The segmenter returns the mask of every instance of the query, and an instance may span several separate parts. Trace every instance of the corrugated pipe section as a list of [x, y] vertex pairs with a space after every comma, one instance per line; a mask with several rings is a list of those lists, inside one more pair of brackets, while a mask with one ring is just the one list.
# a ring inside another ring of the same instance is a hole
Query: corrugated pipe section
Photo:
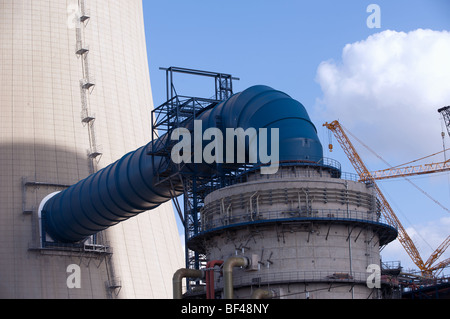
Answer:
[[[145, 211], [151, 210], [172, 199], [170, 186], [156, 187], [155, 168], [165, 171], [171, 159], [148, 155], [149, 151], [167, 142], [170, 137], [163, 135], [157, 140], [127, 154], [114, 163], [50, 198], [43, 206], [42, 214], [45, 231], [57, 242], [78, 242], [98, 232]], [[279, 128], [279, 161], [319, 161], [323, 155], [322, 146], [317, 136], [316, 129], [302, 104], [283, 93], [266, 86], [257, 85], [249, 88], [199, 115], [196, 120], [201, 120], [203, 133], [206, 129], [217, 127], [224, 133], [224, 145], [226, 145], [225, 132], [227, 128], [257, 129], [267, 128], [269, 133], [271, 128]], [[196, 168], [203, 172], [209, 171], [212, 165], [202, 162]], [[185, 127], [192, 132], [194, 128], [194, 121], [185, 122]], [[174, 185], [181, 195], [182, 185]], [[211, 141], [203, 141], [205, 147]], [[249, 151], [248, 142], [246, 148], [247, 156]], [[194, 139], [190, 144], [194, 149]]]

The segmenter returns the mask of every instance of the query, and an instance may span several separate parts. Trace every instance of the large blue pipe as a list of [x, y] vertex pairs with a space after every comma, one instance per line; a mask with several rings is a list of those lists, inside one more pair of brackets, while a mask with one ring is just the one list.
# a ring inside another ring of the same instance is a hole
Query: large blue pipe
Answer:
[[[125, 155], [121, 159], [54, 196], [46, 202], [42, 210], [44, 229], [56, 242], [78, 242], [98, 232], [145, 211], [151, 210], [172, 199], [170, 186], [155, 186], [155, 166], [160, 170], [175, 166], [163, 165], [171, 159], [147, 154], [155, 145], [168, 142], [168, 136], [164, 135], [157, 140]], [[252, 86], [244, 91], [234, 95], [227, 100], [200, 114], [196, 119], [202, 121], [203, 130], [216, 126], [224, 132], [226, 128], [256, 128], [279, 129], [279, 161], [317, 160], [323, 157], [323, 150], [315, 127], [311, 121], [303, 105], [286, 94], [266, 86]], [[207, 170], [210, 166], [205, 163], [195, 166], [201, 170]], [[192, 120], [184, 125], [192, 131], [194, 125]], [[180, 189], [181, 185], [174, 185]]]

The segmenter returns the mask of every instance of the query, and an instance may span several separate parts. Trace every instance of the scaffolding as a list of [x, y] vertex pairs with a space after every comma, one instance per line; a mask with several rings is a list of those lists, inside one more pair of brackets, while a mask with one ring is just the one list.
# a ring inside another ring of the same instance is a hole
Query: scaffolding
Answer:
[[[184, 122], [195, 118], [203, 112], [214, 107], [224, 100], [232, 96], [233, 92], [232, 81], [240, 79], [228, 74], [175, 67], [159, 68], [166, 72], [166, 102], [152, 110], [152, 149], [147, 151], [154, 161], [156, 156], [163, 158], [159, 165], [154, 165], [154, 172], [158, 185], [167, 184], [171, 186], [173, 203], [184, 226], [185, 232], [185, 244], [186, 268], [199, 269], [205, 261], [205, 257], [189, 249], [188, 245], [189, 239], [197, 235], [201, 229], [199, 217], [199, 213], [204, 204], [204, 198], [214, 185], [225, 179], [225, 175], [236, 174], [236, 172], [224, 171], [219, 163], [215, 174], [203, 174], [197, 171], [196, 164], [188, 164], [192, 166], [190, 170], [182, 169], [187, 163], [176, 164], [170, 160], [171, 150], [175, 143], [168, 138], [159, 143], [159, 136], [170, 135], [173, 130], [182, 126]], [[174, 73], [213, 78], [215, 91], [213, 96], [208, 98], [178, 95], [174, 83]], [[179, 203], [177, 194], [183, 193], [183, 204]], [[174, 185], [179, 185], [181, 180], [182, 189], [175, 189]]]

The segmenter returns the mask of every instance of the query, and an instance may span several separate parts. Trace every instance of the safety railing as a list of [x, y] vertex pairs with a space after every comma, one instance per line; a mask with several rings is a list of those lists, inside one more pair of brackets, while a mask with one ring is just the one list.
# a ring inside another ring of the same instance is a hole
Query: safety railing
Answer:
[[[261, 271], [254, 273], [248, 273], [234, 274], [233, 279], [233, 287], [252, 286], [258, 286], [267, 284], [298, 283], [325, 282], [348, 283], [366, 283], [368, 278], [371, 273], [367, 272], [350, 272], [349, 270], [335, 271], [337, 270], [330, 271], [311, 270], [307, 271], [272, 272], [265, 272]], [[223, 287], [223, 282], [219, 281], [215, 287], [219, 288]]]
[[253, 212], [242, 214], [219, 217], [213, 214], [203, 215], [200, 224], [200, 233], [214, 230], [219, 228], [228, 227], [234, 225], [267, 222], [273, 222], [287, 220], [309, 220], [324, 220], [365, 222], [389, 225], [388, 221], [378, 212], [349, 210], [331, 209], [315, 209], [301, 210], [297, 209], [295, 210], [265, 211]]

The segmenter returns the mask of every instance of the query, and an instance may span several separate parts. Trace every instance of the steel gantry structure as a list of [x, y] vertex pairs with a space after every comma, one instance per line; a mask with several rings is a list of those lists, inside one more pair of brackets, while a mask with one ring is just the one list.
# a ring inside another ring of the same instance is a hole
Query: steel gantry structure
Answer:
[[[338, 121], [333, 122], [324, 124], [335, 136], [359, 176], [360, 180], [373, 185], [376, 194], [380, 202], [381, 213], [392, 226], [396, 226], [398, 230], [398, 237], [399, 241], [414, 263], [421, 271], [424, 276], [431, 277], [434, 271], [441, 269], [450, 263], [450, 259], [447, 259], [433, 266], [436, 261], [445, 251], [450, 244], [450, 236], [433, 252], [426, 262], [424, 262], [418, 250], [410, 237], [395, 214], [392, 208], [374, 180], [382, 178], [375, 178], [364, 163], [342, 127]], [[409, 174], [426, 174], [427, 166], [420, 169], [407, 171], [399, 171], [398, 176]], [[428, 173], [439, 171], [448, 170], [448, 165], [446, 161], [440, 168], [428, 169]], [[395, 177], [395, 171], [389, 170], [389, 173], [384, 172], [385, 176]]]

